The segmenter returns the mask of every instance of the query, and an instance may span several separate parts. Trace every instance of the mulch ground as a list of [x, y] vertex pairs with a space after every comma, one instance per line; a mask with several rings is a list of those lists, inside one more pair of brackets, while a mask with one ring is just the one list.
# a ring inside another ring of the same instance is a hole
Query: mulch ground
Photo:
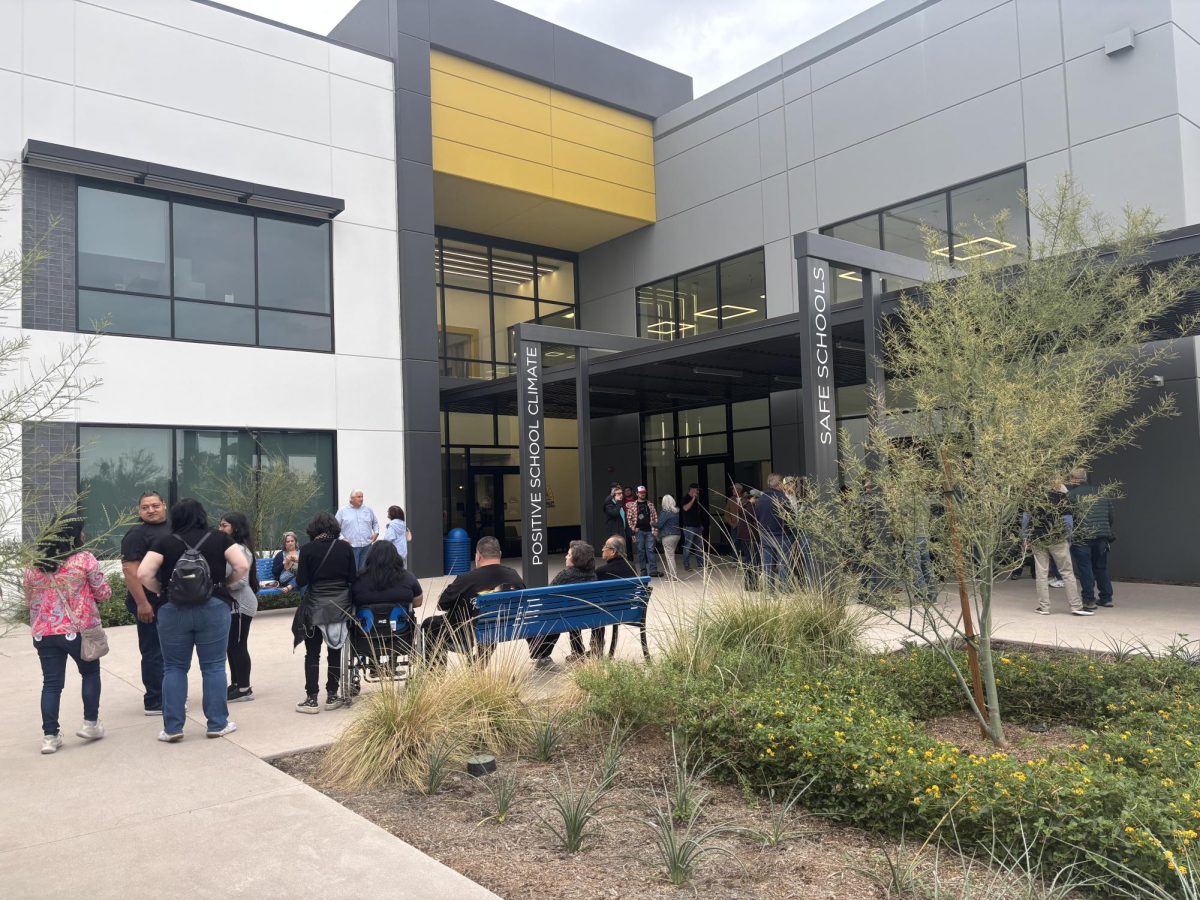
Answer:
[[319, 784], [317, 774], [324, 751], [313, 751], [279, 759], [275, 765], [504, 898], [647, 898], [688, 896], [719, 898], [822, 898], [849, 900], [887, 896], [881, 886], [862, 870], [882, 871], [884, 847], [895, 851], [895, 843], [859, 830], [835, 825], [795, 809], [787, 828], [801, 833], [770, 849], [748, 831], [770, 829], [773, 817], [769, 804], [730, 785], [704, 783], [709, 796], [700, 820], [702, 826], [732, 825], [747, 831], [723, 836], [714, 843], [726, 852], [707, 856], [689, 885], [677, 889], [666, 880], [663, 864], [656, 859], [647, 805], [672, 769], [672, 748], [661, 736], [645, 733], [633, 740], [623, 756], [620, 774], [607, 796], [590, 847], [574, 855], [562, 852], [542, 820], [555, 814], [549, 794], [570, 779], [577, 787], [590, 781], [603, 750], [604, 740], [567, 742], [551, 763], [515, 758], [499, 758], [500, 772], [516, 773], [520, 785], [513, 809], [503, 826], [489, 821], [489, 790], [464, 773], [452, 777], [443, 791], [431, 797], [406, 786], [344, 791]]

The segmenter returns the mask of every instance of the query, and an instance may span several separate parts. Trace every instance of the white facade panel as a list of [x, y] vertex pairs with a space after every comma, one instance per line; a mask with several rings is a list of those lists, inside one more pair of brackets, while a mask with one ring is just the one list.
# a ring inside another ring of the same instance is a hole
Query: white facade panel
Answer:
[[21, 123], [25, 137], [67, 145], [76, 144], [74, 114], [75, 90], [71, 85], [35, 77], [24, 77], [23, 84]]
[[8, 112], [0, 115], [0, 165], [18, 159], [24, 138], [20, 112], [22, 106], [22, 78], [18, 73], [0, 70], [0, 109]]
[[355, 224], [348, 221], [337, 221], [333, 230], [335, 299], [335, 346], [339, 354], [396, 359], [400, 357], [398, 268], [379, 264], [378, 260], [396, 259], [397, 239], [395, 232]]
[[349, 355], [340, 352], [336, 357], [336, 372], [337, 394], [335, 404], [337, 412], [336, 420], [339, 430], [348, 429], [369, 432], [399, 431], [403, 429], [402, 402], [402, 370], [399, 358], [383, 359]]
[[332, 166], [331, 193], [346, 200], [346, 209], [339, 218], [349, 222], [395, 231], [397, 224], [395, 177], [395, 165], [393, 161], [337, 148], [331, 150]]
[[[390, 504], [406, 506], [403, 462], [404, 456], [403, 436], [397, 432], [343, 430], [338, 433], [337, 477], [339, 486], [335, 500], [339, 507], [347, 503], [351, 490], [364, 490], [364, 503], [373, 509], [382, 521]], [[440, 539], [440, 536], [424, 536], [414, 533], [414, 539]]]
[[816, 228], [820, 223], [816, 182], [817, 164], [810, 163], [788, 171], [788, 197], [791, 233], [795, 234]]
[[334, 75], [329, 77], [331, 106], [331, 142], [334, 146], [387, 159], [395, 159], [395, 135], [378, 128], [376, 123], [391, 120], [394, 113], [394, 93], [356, 80]]
[[1156, 27], [1170, 20], [1172, 13], [1170, 0], [1063, 0], [1059, 0], [1063, 33], [1063, 42], [1067, 61], [1103, 47], [1107, 35], [1124, 28], [1130, 28], [1137, 33]]
[[352, 79], [391, 91], [394, 86], [393, 66], [390, 61], [372, 56], [335, 45], [328, 45], [329, 59], [329, 69], [332, 74]]
[[811, 68], [804, 68], [788, 74], [783, 80], [784, 92], [784, 102], [788, 103], [806, 96], [812, 92], [812, 85]]
[[1022, 83], [1022, 105], [1026, 155], [1031, 159], [1066, 148], [1069, 142], [1064, 71], [1063, 66], [1055, 66], [1024, 79]]
[[793, 241], [789, 238], [768, 243], [764, 249], [764, 257], [768, 318], [793, 313], [799, 310], [795, 285], [796, 267]]
[[1179, 122], [1181, 142], [1181, 155], [1183, 163], [1183, 192], [1185, 200], [1185, 221], [1189, 223], [1200, 222], [1200, 128], [1186, 119]]
[[783, 109], [784, 113], [787, 147], [787, 161], [789, 169], [812, 161], [815, 154], [813, 114], [813, 97], [810, 95], [785, 105]]
[[23, 13], [21, 0], [6, 0], [0, 4], [0, 69], [12, 71], [22, 71], [22, 52], [23, 34], [22, 23]]
[[1023, 162], [1024, 158], [1023, 138], [1019, 124], [1021, 120], [1020, 84], [1013, 84], [816, 161], [820, 225], [831, 223]]
[[791, 218], [789, 204], [789, 173], [781, 173], [763, 180], [763, 234], [765, 242], [787, 237], [792, 233], [790, 223]]
[[[76, 0], [24, 0], [21, 19], [22, 53], [22, 68], [24, 73], [72, 84], [75, 79], [75, 63], [74, 54], [77, 30], [74, 26], [77, 13]], [[20, 0], [9, 0], [10, 5]]]
[[1119, 219], [1125, 206], [1148, 207], [1162, 219], [1162, 227], [1168, 229], [1186, 225], [1179, 124], [1177, 118], [1169, 117], [1076, 146], [1072, 150], [1072, 172], [1084, 191], [1092, 197], [1095, 210], [1115, 220]]
[[1179, 113], [1194, 125], [1200, 126], [1200, 43], [1200, 39], [1176, 27], [1172, 27], [1176, 74], [1176, 82], [1178, 95]]
[[758, 118], [760, 164], [762, 177], [766, 178], [785, 172], [788, 166], [785, 113], [783, 108], [774, 108]]
[[[758, 122], [751, 121], [658, 164], [655, 171], [657, 213], [660, 218], [668, 218], [684, 210], [760, 181]], [[754, 98], [750, 96], [750, 106], [754, 108]]]
[[1062, 34], [1058, 3], [1045, 0], [1015, 0], [1017, 13], [1021, 71], [1023, 75], [1029, 75], [1063, 62]]
[[781, 107], [785, 101], [784, 97], [783, 80], [779, 79], [770, 83], [757, 93], [759, 115], [763, 115], [770, 111]]
[[76, 84], [119, 96], [137, 97], [148, 102], [326, 144], [330, 141], [329, 75], [323, 71], [131, 16], [80, 4], [76, 12], [77, 33], [87, 37], [76, 42]]
[[[1069, 151], [1064, 150], [1046, 156], [1031, 160], [1026, 164], [1026, 182], [1031, 208], [1036, 209], [1042, 202], [1051, 202], [1056, 195], [1057, 187], [1062, 178], [1071, 175]], [[1042, 236], [1040, 227], [1036, 218], [1032, 214], [1030, 218], [1031, 240], [1036, 243]]]
[[1071, 140], [1077, 144], [1170, 115], [1178, 111], [1174, 59], [1174, 28], [1166, 25], [1138, 35], [1135, 47], [1110, 57], [1100, 49], [1066, 63], [1067, 102], [1069, 107]]

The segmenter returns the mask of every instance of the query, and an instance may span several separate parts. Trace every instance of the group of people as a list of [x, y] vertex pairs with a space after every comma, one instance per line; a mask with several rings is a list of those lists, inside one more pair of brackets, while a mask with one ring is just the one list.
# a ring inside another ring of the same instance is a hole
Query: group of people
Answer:
[[[214, 530], [202, 503], [193, 499], [180, 500], [169, 511], [159, 492], [149, 491], [138, 498], [138, 523], [128, 530], [121, 542], [122, 575], [127, 589], [126, 607], [136, 620], [145, 716], [162, 717], [161, 741], [175, 743], [183, 739], [190, 667], [193, 655], [198, 659], [207, 736], [214, 739], [234, 732], [238, 726], [229, 717], [229, 703], [253, 701], [249, 636], [258, 607], [259, 580], [248, 517], [237, 511], [225, 513]], [[406, 568], [407, 544], [412, 538], [400, 506], [390, 506], [382, 540], [377, 519], [357, 489], [337, 515], [319, 512], [307, 526], [308, 542], [301, 547], [294, 532], [286, 532], [271, 567], [280, 591], [305, 591], [292, 628], [297, 644], [305, 644], [305, 698], [296, 706], [299, 712], [317, 712], [319, 658], [322, 646], [329, 647], [326, 708], [337, 708], [346, 702], [339, 692], [342, 647], [349, 633], [348, 618], [354, 607], [386, 602], [416, 608], [421, 602], [421, 584]], [[68, 659], [73, 660], [82, 678], [84, 721], [75, 734], [89, 742], [105, 736], [99, 717], [100, 659], [85, 659], [83, 635], [102, 624], [97, 604], [109, 599], [112, 593], [99, 560], [86, 549], [82, 518], [68, 518], [37, 547], [35, 563], [24, 573], [23, 583], [33, 640], [43, 672], [41, 703], [44, 754], [54, 754], [62, 745], [59, 712]]]
[[[609, 537], [621, 537], [623, 545], [631, 550], [638, 576], [661, 577], [664, 573], [669, 580], [680, 581], [675, 558], [681, 542], [683, 546], [682, 559], [684, 572], [691, 571], [694, 563], [697, 570], [702, 569], [706, 558], [705, 534], [709, 514], [700, 496], [699, 485], [691, 484], [681, 505], [671, 494], [664, 494], [659, 508], [648, 498], [646, 487], [639, 485], [636, 489], [614, 482], [603, 504], [606, 532]], [[663, 548], [662, 555], [664, 572], [660, 571], [656, 546], [660, 540]]]

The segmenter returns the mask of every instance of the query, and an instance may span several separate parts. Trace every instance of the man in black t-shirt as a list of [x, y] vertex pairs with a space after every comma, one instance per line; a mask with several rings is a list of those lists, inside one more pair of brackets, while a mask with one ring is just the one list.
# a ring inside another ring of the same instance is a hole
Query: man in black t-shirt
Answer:
[[126, 609], [135, 617], [141, 661], [141, 676], [144, 688], [144, 711], [147, 716], [161, 715], [162, 697], [163, 662], [156, 621], [157, 608], [165, 601], [159, 595], [144, 589], [137, 576], [138, 565], [157, 539], [170, 533], [165, 503], [157, 491], [146, 491], [138, 500], [139, 523], [128, 530], [121, 542], [122, 573], [127, 590]]
[[698, 569], [703, 569], [705, 557], [705, 541], [704, 534], [707, 526], [708, 514], [702, 503], [698, 484], [693, 483], [689, 487], [688, 493], [680, 509], [680, 522], [683, 535], [683, 566], [686, 572], [691, 570], [691, 557], [695, 555]]
[[422, 625], [427, 654], [431, 664], [444, 664], [448, 650], [469, 654], [472, 643], [472, 623], [475, 611], [471, 601], [480, 594], [497, 590], [524, 589], [526, 585], [517, 571], [501, 564], [502, 554], [500, 543], [495, 537], [481, 537], [476, 546], [475, 563], [476, 568], [459, 576], [442, 591], [437, 607], [446, 615], [427, 618]]

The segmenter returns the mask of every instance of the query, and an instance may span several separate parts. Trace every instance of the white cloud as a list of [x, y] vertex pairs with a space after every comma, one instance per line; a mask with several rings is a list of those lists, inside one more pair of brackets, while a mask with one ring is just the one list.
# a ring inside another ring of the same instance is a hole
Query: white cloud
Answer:
[[[799, 45], [874, 4], [878, 0], [742, 0], [736, 3], [723, 0], [514, 0], [504, 0], [513, 7], [692, 76], [697, 97]], [[262, 16], [326, 35], [354, 5], [355, 0], [224, 0], [228, 4]]]

